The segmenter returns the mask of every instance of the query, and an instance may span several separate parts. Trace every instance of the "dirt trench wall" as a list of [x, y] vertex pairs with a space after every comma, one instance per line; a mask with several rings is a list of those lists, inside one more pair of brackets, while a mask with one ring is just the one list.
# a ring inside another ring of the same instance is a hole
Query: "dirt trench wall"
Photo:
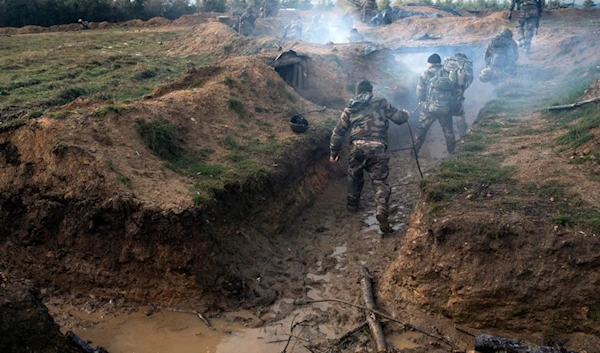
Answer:
[[40, 293], [36, 290], [26, 281], [10, 278], [4, 273], [0, 271], [0, 351], [4, 353], [30, 352], [45, 353], [63, 352], [68, 353], [79, 353], [84, 352], [74, 346], [60, 333], [59, 326], [54, 322], [47, 309], [41, 302]]
[[[107, 194], [103, 184], [111, 182], [98, 172], [99, 164], [75, 148], [57, 154], [51, 151], [38, 152], [32, 141], [40, 141], [47, 132], [32, 125], [22, 128], [3, 138], [2, 157], [8, 162], [2, 171], [3, 178], [10, 178], [0, 194], [0, 242], [1, 266], [35, 280], [41, 286], [111, 297], [122, 296], [132, 299], [172, 305], [183, 301], [187, 305], [198, 305], [209, 302], [214, 293], [236, 300], [261, 300], [264, 290], [244, 284], [252, 263], [268, 256], [268, 237], [283, 227], [313, 200], [317, 192], [326, 185], [331, 172], [326, 161], [328, 131], [324, 130], [278, 163], [280, 171], [251, 185], [231, 186], [215, 196], [213, 208], [192, 207], [179, 211], [148, 207], [132, 199]], [[50, 171], [60, 164], [74, 166], [67, 172], [63, 169]], [[45, 168], [51, 173], [36, 173], [36, 168]], [[84, 188], [69, 192], [68, 188]]]

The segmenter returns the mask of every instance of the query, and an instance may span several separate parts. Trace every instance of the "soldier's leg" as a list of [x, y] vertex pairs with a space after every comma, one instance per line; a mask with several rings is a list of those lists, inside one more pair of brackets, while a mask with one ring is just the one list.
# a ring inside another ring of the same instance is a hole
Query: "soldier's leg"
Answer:
[[519, 17], [518, 22], [518, 27], [517, 25], [518, 32], [518, 36], [517, 41], [519, 47], [523, 46], [525, 41], [525, 30], [526, 18]]
[[365, 157], [361, 149], [353, 145], [350, 150], [348, 172], [347, 197], [347, 207], [349, 211], [357, 211], [358, 209], [360, 197], [364, 182], [363, 170], [365, 161], [364, 162]]
[[454, 150], [456, 144], [455, 139], [452, 123], [452, 117], [448, 115], [446, 116], [442, 116], [438, 118], [443, 131], [444, 136], [446, 141], [447, 149], [448, 153], [452, 153]]
[[527, 19], [527, 21], [525, 31], [525, 42], [524, 46], [526, 50], [529, 50], [531, 46], [531, 42], [535, 32], [535, 26], [537, 21], [537, 17], [531, 17]]
[[388, 153], [382, 150], [368, 157], [365, 169], [368, 173], [371, 179], [375, 194], [376, 210], [376, 217], [379, 223], [380, 228], [382, 232], [386, 233], [391, 231], [388, 220], [389, 210], [389, 206], [388, 206], [391, 189], [388, 184], [387, 179], [389, 175], [389, 161], [390, 157]]
[[431, 126], [436, 119], [432, 116], [422, 112], [419, 118], [419, 125], [416, 130], [415, 135], [416, 133], [415, 140], [415, 147], [417, 154], [422, 146], [426, 137], [428, 131]]
[[461, 115], [457, 116], [457, 126], [459, 133], [461, 137], [465, 135], [467, 135], [466, 134], [468, 130], [468, 125], [466, 122], [466, 117], [464, 111], [463, 111]]

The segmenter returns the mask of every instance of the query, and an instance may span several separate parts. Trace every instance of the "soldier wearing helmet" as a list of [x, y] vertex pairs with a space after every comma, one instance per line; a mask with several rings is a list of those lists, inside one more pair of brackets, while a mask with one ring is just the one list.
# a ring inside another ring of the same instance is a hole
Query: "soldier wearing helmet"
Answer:
[[[516, 63], [519, 57], [517, 43], [512, 38], [513, 34], [510, 29], [505, 28], [494, 37], [488, 44], [485, 51], [484, 58], [486, 64], [486, 68], [490, 68], [492, 77], [489, 81], [500, 81], [509, 76], [514, 76], [516, 72]], [[489, 72], [484, 75], [485, 79], [489, 77]]]
[[363, 80], [357, 84], [356, 94], [342, 113], [337, 124], [333, 129], [330, 144], [330, 161], [333, 163], [337, 162], [344, 138], [347, 132], [350, 132], [350, 149], [348, 173], [347, 198], [347, 209], [352, 212], [358, 211], [360, 197], [364, 182], [364, 175], [363, 170], [368, 173], [375, 191], [376, 215], [380, 229], [384, 233], [392, 232], [388, 219], [388, 204], [391, 190], [387, 182], [389, 174], [389, 161], [390, 157], [387, 151], [389, 120], [399, 125], [407, 122], [409, 117], [408, 111], [395, 108], [387, 99], [373, 95], [373, 85], [367, 80]]
[[519, 46], [524, 48], [526, 52], [529, 52], [531, 45], [532, 37], [536, 34], [539, 27], [539, 23], [545, 3], [545, 0], [511, 0], [509, 11], [508, 19], [512, 20], [512, 12], [516, 7], [518, 10], [518, 25], [517, 27], [519, 36], [517, 40]]

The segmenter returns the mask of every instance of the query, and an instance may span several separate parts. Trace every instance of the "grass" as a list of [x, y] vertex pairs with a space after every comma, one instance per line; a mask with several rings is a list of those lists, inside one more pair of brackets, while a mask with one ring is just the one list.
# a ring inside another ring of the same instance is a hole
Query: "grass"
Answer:
[[4, 122], [0, 124], [0, 132], [8, 131], [11, 130], [16, 129], [25, 124], [25, 122], [21, 119], [16, 118], [7, 122]]
[[183, 149], [179, 141], [174, 132], [174, 126], [169, 121], [160, 119], [160, 120], [147, 121], [143, 119], [136, 120], [136, 129], [139, 134], [146, 145], [153, 153], [161, 158], [171, 162], [176, 162], [180, 160], [183, 154]]
[[229, 87], [233, 87], [234, 83], [235, 85], [235, 80], [229, 76], [226, 76], [223, 82], [223, 83]]
[[240, 119], [245, 119], [248, 117], [248, 113], [245, 107], [241, 101], [238, 98], [234, 97], [230, 97], [228, 101], [228, 107], [236, 113]]
[[27, 119], [35, 119], [40, 117], [43, 116], [44, 112], [42, 111], [32, 111], [27, 114]]
[[57, 111], [48, 113], [47, 116], [50, 118], [58, 120], [62, 120], [68, 117], [73, 112], [64, 110], [65, 111]]
[[104, 106], [97, 111], [96, 115], [100, 117], [102, 117], [110, 113], [110, 112], [114, 112], [118, 114], [125, 110], [125, 107], [115, 104], [112, 104]]
[[113, 160], [109, 160], [106, 165], [107, 168], [111, 171], [117, 174], [118, 177], [120, 182], [126, 186], [130, 188], [132, 185], [131, 180], [120, 172], [117, 169], [112, 161]]
[[155, 87], [181, 75], [189, 64], [200, 66], [211, 64], [205, 56], [182, 57], [167, 55], [169, 45], [160, 45], [159, 42], [169, 43], [182, 33], [182, 30], [133, 32], [119, 29], [89, 31], [84, 34], [75, 32], [46, 33], [42, 35], [21, 35], [4, 37], [0, 46], [0, 89], [3, 95], [0, 105], [0, 110], [9, 106], [31, 107], [32, 112], [50, 107], [65, 104], [79, 97], [89, 97], [119, 101], [136, 100], [151, 92]]

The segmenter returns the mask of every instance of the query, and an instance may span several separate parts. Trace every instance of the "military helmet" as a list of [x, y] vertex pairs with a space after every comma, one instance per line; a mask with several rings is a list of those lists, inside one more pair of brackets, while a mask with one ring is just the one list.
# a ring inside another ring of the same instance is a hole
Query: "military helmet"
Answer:
[[493, 73], [491, 69], [489, 68], [485, 68], [480, 72], [479, 77], [480, 81], [484, 83], [490, 82], [491, 81], [493, 77]]
[[500, 36], [508, 38], [512, 38], [513, 36], [513, 34], [511, 30], [507, 28], [504, 28], [499, 34]]
[[290, 120], [290, 128], [296, 133], [303, 133], [307, 131], [309, 126], [309, 124], [305, 117], [301, 115], [294, 115]]

